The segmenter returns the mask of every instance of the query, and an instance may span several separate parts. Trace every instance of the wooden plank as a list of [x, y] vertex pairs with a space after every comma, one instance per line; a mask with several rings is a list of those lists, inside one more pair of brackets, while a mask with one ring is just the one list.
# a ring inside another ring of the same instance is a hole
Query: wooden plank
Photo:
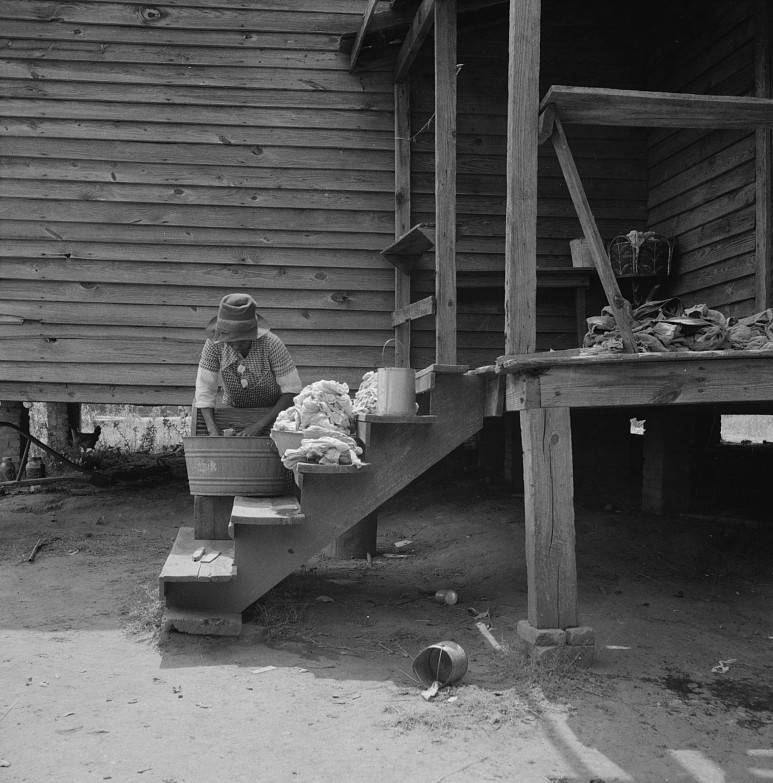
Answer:
[[418, 256], [431, 249], [434, 245], [434, 238], [429, 231], [420, 224], [417, 224], [404, 233], [392, 244], [380, 252], [385, 256]]
[[[236, 575], [236, 568], [233, 562], [234, 554], [234, 543], [230, 540], [203, 540], [194, 538], [194, 529], [188, 526], [184, 526], [179, 529], [176, 540], [159, 577], [161, 582], [231, 581]], [[210, 563], [192, 560], [193, 553], [201, 546], [208, 552], [220, 552], [219, 557]]]
[[395, 82], [400, 82], [408, 76], [412, 65], [435, 21], [434, 10], [436, 0], [423, 0], [415, 15], [408, 33], [403, 42], [395, 64], [394, 78]]
[[[211, 496], [195, 495], [193, 516], [194, 524], [194, 535], [196, 539], [211, 540], [225, 540], [229, 539], [228, 528], [233, 498], [225, 496]], [[206, 427], [199, 433], [206, 434]]]
[[352, 71], [355, 69], [366, 33], [377, 4], [378, 0], [368, 0], [368, 4], [362, 18], [362, 22], [355, 38], [350, 57], [349, 64], [349, 70]]
[[527, 566], [528, 604], [528, 621], [535, 628], [548, 629], [575, 627], [578, 619], [573, 494], [572, 442], [569, 409], [565, 407], [549, 410], [536, 409], [520, 411], [524, 464], [524, 496], [526, 527], [525, 545]]
[[[773, 219], [773, 151], [771, 147], [772, 136], [770, 128], [760, 128], [756, 130], [755, 149], [755, 172], [756, 192], [755, 196], [756, 224], [756, 286], [755, 301], [757, 311], [765, 310], [773, 304]], [[773, 44], [773, 18], [768, 3], [761, 0], [755, 0], [754, 8], [755, 26], [755, 95], [763, 99], [773, 99], [773, 77], [771, 73], [771, 48]]]
[[519, 3], [511, 3], [509, 22], [507, 152], [507, 192], [505, 248], [505, 343], [507, 352], [524, 353], [536, 350], [537, 172], [540, 26], [541, 0], [527, 0]]
[[392, 325], [394, 326], [426, 316], [431, 315], [435, 312], [435, 298], [431, 296], [413, 303], [392, 313]]
[[[411, 78], [407, 77], [394, 86], [395, 134], [395, 238], [399, 239], [408, 231], [411, 223], [411, 117], [410, 105], [411, 91]], [[409, 320], [394, 327], [395, 350], [395, 365], [404, 368], [411, 367], [411, 325]], [[399, 311], [411, 303], [411, 279], [405, 266], [395, 264], [394, 282], [395, 288], [395, 311]]]
[[304, 523], [305, 519], [298, 500], [292, 496], [272, 498], [246, 497], [238, 496], [234, 498], [229, 528], [231, 531], [236, 524], [257, 525], [292, 525]]
[[552, 139], [569, 191], [598, 273], [602, 285], [618, 326], [625, 351], [631, 353], [636, 353], [636, 346], [630, 323], [630, 305], [623, 298], [613, 272], [597, 225], [586, 196], [560, 120], [556, 117]]
[[773, 127], [773, 101], [763, 98], [720, 95], [702, 95], [599, 88], [558, 86], [554, 84], [540, 103], [542, 109], [553, 103], [562, 122], [604, 125], [632, 125], [642, 127], [690, 127], [710, 129], [725, 128], [753, 129], [759, 127]]
[[773, 398], [773, 352], [725, 351], [580, 357], [576, 350], [550, 359], [548, 354], [506, 359], [499, 365], [504, 373], [517, 371], [528, 378], [538, 373], [540, 385], [540, 405], [544, 407], [611, 407], [645, 405], [680, 405], [684, 404], [769, 401]]
[[[152, 26], [206, 30], [212, 35], [218, 31], [249, 30], [340, 34], [353, 26], [353, 16], [343, 13], [314, 13], [277, 11], [276, 8], [258, 10], [252, 2], [249, 7], [222, 7], [213, 12], [213, 8], [177, 7], [165, 6], [163, 15], [156, 18], [146, 18], [144, 11], [159, 13], [151, 7], [138, 12], [129, 4], [114, 2], [103, 3], [89, 3], [86, 7], [76, 4], [59, 8], [44, 18], [52, 17], [58, 21], [87, 26], [94, 24], [103, 25], [117, 25], [145, 30]], [[4, 17], [11, 19], [40, 20], [40, 6], [33, 0], [4, 0], [2, 11]]]
[[469, 371], [469, 365], [447, 364], [441, 364], [435, 363], [417, 371], [417, 378], [430, 374], [461, 375]]
[[456, 160], [455, 139], [456, 135], [457, 11], [457, 0], [439, 0], [434, 4], [435, 20], [435, 212], [436, 234], [435, 238], [436, 286], [435, 292], [436, 308], [436, 362], [456, 365], [456, 314], [457, 310], [456, 277]]
[[538, 145], [541, 145], [551, 137], [553, 132], [553, 127], [555, 116], [555, 106], [552, 103], [539, 113], [538, 126]]

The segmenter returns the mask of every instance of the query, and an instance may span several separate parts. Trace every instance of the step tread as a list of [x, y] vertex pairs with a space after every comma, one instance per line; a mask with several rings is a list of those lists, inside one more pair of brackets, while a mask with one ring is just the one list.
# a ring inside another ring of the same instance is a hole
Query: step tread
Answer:
[[[159, 579], [163, 582], [200, 582], [229, 581], [236, 577], [236, 567], [234, 563], [234, 542], [229, 540], [204, 540], [194, 538], [194, 527], [185, 526], [180, 528], [175, 542], [161, 572]], [[210, 562], [194, 561], [192, 556], [196, 550], [203, 547], [206, 553], [219, 552], [219, 556]]]
[[370, 463], [363, 463], [359, 466], [349, 465], [328, 465], [316, 463], [306, 463], [300, 462], [293, 469], [299, 473], [306, 474], [337, 474], [358, 473], [366, 470], [370, 467]]
[[365, 414], [359, 414], [358, 419], [360, 421], [371, 423], [396, 424], [433, 424], [437, 422], [438, 417], [433, 415], [387, 414], [374, 414], [369, 413]]
[[270, 497], [253, 497], [235, 496], [229, 527], [230, 531], [234, 524], [261, 525], [293, 525], [302, 523], [305, 519], [299, 502], [294, 496]]

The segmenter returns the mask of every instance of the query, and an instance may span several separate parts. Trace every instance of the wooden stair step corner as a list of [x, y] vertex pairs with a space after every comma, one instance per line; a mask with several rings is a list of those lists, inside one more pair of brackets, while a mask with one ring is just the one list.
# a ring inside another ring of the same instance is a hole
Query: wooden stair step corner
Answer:
[[[234, 542], [229, 540], [203, 540], [194, 538], [194, 528], [187, 526], [179, 528], [176, 540], [159, 576], [159, 580], [162, 585], [171, 582], [196, 582], [229, 581], [236, 577], [236, 567], [234, 563]], [[201, 548], [205, 549], [203, 555], [198, 552]]]
[[294, 496], [270, 497], [249, 497], [235, 496], [229, 527], [229, 531], [233, 537], [233, 528], [235, 524], [254, 525], [294, 525], [303, 523], [305, 519], [299, 502]]

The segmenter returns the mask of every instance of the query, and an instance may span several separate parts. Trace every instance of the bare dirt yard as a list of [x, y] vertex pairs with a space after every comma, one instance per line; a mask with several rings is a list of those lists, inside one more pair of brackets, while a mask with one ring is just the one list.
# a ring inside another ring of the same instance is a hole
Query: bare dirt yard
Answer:
[[[0, 496], [0, 783], [73, 782], [196, 783], [214, 781], [490, 781], [559, 782], [674, 781], [728, 783], [773, 780], [773, 537], [770, 526], [718, 523], [707, 519], [649, 517], [612, 502], [577, 502], [577, 553], [582, 622], [597, 630], [597, 660], [587, 671], [532, 665], [515, 649], [515, 624], [526, 615], [523, 498], [485, 480], [475, 466], [456, 456], [424, 475], [381, 510], [378, 553], [370, 562], [315, 559], [247, 612], [242, 638], [207, 638], [160, 632], [156, 580], [180, 525], [191, 523], [192, 505], [181, 464], [160, 482], [105, 489], [79, 483]], [[426, 646], [447, 639], [463, 646], [470, 666], [464, 680], [425, 702], [412, 675], [412, 658]], [[475, 625], [475, 615], [484, 615], [503, 651], [496, 652]], [[442, 587], [456, 590], [460, 600], [453, 607], [436, 603], [432, 594]], [[31, 563], [27, 558], [40, 539], [48, 540]]]

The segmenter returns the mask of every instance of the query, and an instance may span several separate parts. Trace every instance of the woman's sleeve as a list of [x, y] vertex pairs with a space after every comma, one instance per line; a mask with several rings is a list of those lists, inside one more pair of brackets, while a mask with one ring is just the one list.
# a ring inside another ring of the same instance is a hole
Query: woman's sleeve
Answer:
[[194, 406], [198, 408], [213, 408], [217, 399], [218, 385], [218, 376], [220, 368], [219, 352], [214, 344], [207, 340], [203, 348], [197, 373]]
[[297, 394], [303, 389], [297, 369], [287, 348], [278, 337], [269, 332], [271, 339], [268, 353], [270, 366], [282, 393], [288, 393]]

